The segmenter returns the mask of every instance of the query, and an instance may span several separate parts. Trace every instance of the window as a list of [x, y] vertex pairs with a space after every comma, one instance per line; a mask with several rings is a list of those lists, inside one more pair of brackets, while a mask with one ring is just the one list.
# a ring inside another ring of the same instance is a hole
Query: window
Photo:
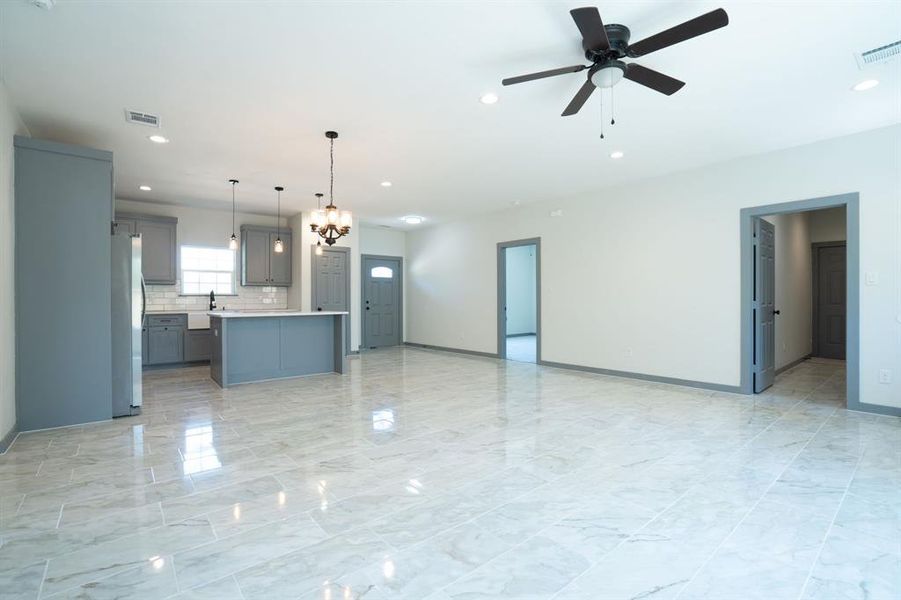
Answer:
[[387, 278], [389, 279], [393, 277], [393, 273], [392, 268], [381, 266], [371, 268], [371, 278]]
[[235, 272], [236, 258], [235, 251], [230, 249], [187, 246], [181, 246], [181, 293], [188, 295], [207, 295], [212, 290], [218, 295], [229, 295], [235, 293]]

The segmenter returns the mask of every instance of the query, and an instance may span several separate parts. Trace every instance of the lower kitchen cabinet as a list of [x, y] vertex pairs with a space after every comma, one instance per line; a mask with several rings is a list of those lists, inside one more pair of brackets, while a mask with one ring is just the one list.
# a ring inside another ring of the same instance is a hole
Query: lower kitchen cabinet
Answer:
[[193, 329], [186, 332], [185, 340], [184, 361], [189, 362], [206, 361], [210, 360], [210, 329], [201, 330]]
[[174, 366], [184, 363], [210, 361], [210, 329], [188, 329], [187, 313], [151, 313], [146, 316], [145, 324], [142, 328], [142, 365], [147, 366], [167, 365]]
[[184, 362], [184, 328], [180, 326], [156, 326], [149, 328], [148, 343], [149, 365], [177, 363]]

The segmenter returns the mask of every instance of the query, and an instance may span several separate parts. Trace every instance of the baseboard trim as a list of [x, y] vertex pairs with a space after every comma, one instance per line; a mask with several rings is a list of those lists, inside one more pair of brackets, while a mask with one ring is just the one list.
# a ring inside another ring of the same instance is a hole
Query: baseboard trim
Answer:
[[623, 371], [548, 361], [543, 360], [538, 363], [542, 366], [587, 372], [602, 375], [659, 383], [716, 391], [734, 393], [741, 393], [740, 387], [706, 382], [659, 376], [647, 374]]
[[19, 434], [18, 426], [16, 422], [11, 429], [0, 441], [0, 454], [5, 454], [7, 450], [11, 447], [13, 443]]
[[512, 337], [515, 337], [536, 336], [536, 332], [529, 332], [525, 333], [509, 334], [505, 337], [509, 338]]
[[853, 405], [849, 404], [846, 410], [858, 412], [896, 417], [901, 417], [901, 407], [897, 407], [867, 403], [856, 403]]
[[455, 353], [496, 359], [499, 358], [497, 353], [490, 353], [478, 351], [433, 345], [417, 343], [407, 341], [403, 345], [417, 348]]
[[777, 376], [786, 371], [811, 358], [812, 358], [812, 354], [808, 354], [776, 370], [775, 373]]

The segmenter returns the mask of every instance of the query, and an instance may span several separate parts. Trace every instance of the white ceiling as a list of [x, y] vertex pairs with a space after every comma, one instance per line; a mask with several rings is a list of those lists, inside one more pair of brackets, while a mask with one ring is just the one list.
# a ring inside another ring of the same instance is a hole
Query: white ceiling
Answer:
[[[239, 209], [274, 213], [274, 185], [284, 185], [283, 205], [288, 213], [311, 207], [314, 192], [328, 190], [328, 148], [323, 131], [336, 128], [336, 202], [367, 221], [398, 226], [401, 215], [415, 213], [435, 222], [534, 201], [585, 193], [624, 182], [901, 122], [901, 59], [867, 73], [859, 70], [852, 54], [901, 39], [901, 3], [892, 1], [766, 2], [605, 2], [599, 5], [605, 22], [629, 25], [635, 41], [722, 5], [730, 14], [730, 26], [636, 61], [688, 82], [684, 89], [669, 98], [625, 80], [615, 88], [616, 123], [600, 141], [597, 96], [575, 117], [558, 116], [584, 80], [581, 73], [501, 88], [501, 78], [582, 62], [579, 34], [567, 11], [586, 2], [226, 2], [60, 1], [48, 12], [24, 0], [5, 0], [0, 8], [0, 67], [11, 97], [33, 135], [114, 150], [118, 197], [200, 206], [230, 207], [229, 177], [239, 178]], [[124, 122], [126, 107], [159, 114], [169, 145], [155, 145], [145, 138], [156, 131]], [[874, 76], [882, 85], [866, 93], [850, 92], [852, 84]], [[487, 90], [499, 93], [500, 103], [486, 107], [477, 100]], [[607, 157], [614, 148], [626, 153], [618, 162]], [[151, 184], [153, 192], [138, 192], [139, 184]], [[395, 183], [388, 190], [378, 185], [385, 178]]]

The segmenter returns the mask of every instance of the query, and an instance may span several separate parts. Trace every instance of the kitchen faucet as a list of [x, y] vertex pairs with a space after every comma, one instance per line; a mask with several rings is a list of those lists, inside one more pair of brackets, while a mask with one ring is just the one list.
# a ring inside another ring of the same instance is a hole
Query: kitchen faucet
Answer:
[[211, 311], [215, 310], [216, 306], [216, 302], [215, 297], [214, 290], [211, 290], [209, 296], [209, 310]]

